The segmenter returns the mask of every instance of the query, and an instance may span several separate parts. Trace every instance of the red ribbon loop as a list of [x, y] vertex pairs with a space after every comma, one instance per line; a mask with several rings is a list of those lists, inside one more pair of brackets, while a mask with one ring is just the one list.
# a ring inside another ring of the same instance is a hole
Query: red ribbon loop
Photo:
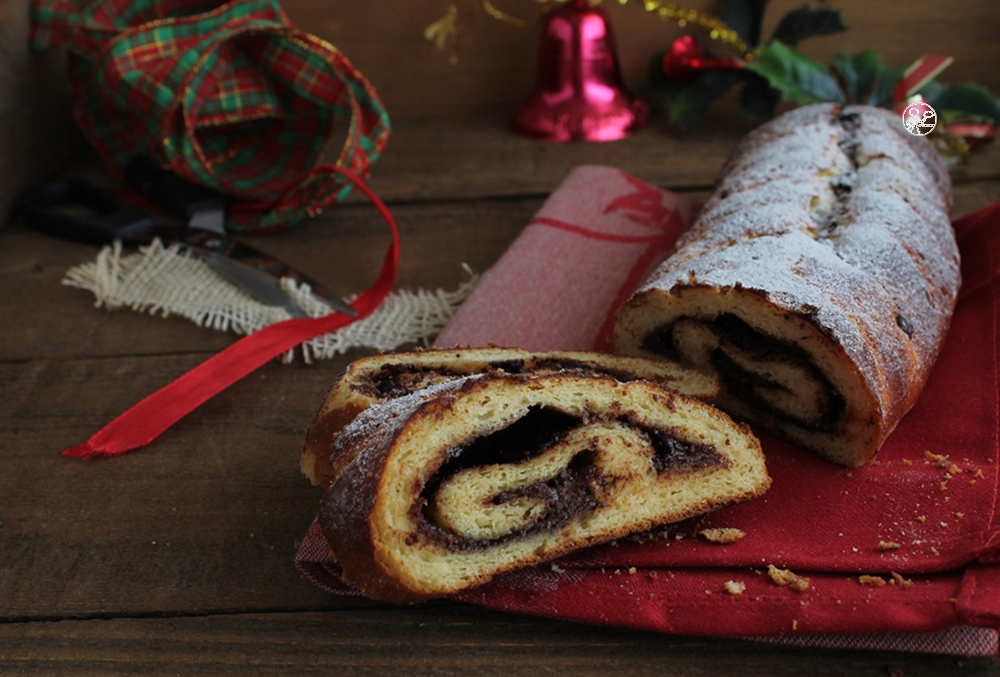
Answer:
[[330, 166], [328, 170], [339, 172], [370, 199], [392, 231], [392, 241], [386, 253], [380, 273], [374, 284], [354, 300], [352, 305], [358, 312], [357, 319], [338, 313], [317, 318], [293, 319], [273, 324], [243, 338], [166, 386], [143, 399], [106, 425], [85, 442], [63, 451], [65, 456], [87, 459], [103, 456], [117, 456], [148, 445], [174, 424], [212, 397], [273, 359], [314, 337], [337, 330], [370, 315], [385, 299], [395, 283], [400, 253], [399, 232], [393, 216], [386, 205], [352, 172], [342, 167]]

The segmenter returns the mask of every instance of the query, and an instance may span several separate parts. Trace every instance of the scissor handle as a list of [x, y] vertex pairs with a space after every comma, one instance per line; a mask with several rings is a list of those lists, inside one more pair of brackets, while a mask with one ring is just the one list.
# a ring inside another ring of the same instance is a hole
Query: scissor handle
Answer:
[[169, 170], [158, 167], [144, 157], [138, 156], [130, 161], [126, 168], [126, 174], [129, 184], [148, 200], [163, 207], [167, 212], [188, 222], [196, 213], [207, 210], [216, 210], [224, 213], [226, 206], [226, 198], [218, 192], [187, 180]]
[[150, 241], [154, 234], [154, 223], [151, 217], [143, 211], [125, 203], [112, 194], [86, 181], [78, 179], [60, 179], [47, 182], [28, 190], [22, 195], [19, 205], [19, 211], [30, 227], [57, 237], [91, 243], [106, 243], [116, 239], [132, 243]]

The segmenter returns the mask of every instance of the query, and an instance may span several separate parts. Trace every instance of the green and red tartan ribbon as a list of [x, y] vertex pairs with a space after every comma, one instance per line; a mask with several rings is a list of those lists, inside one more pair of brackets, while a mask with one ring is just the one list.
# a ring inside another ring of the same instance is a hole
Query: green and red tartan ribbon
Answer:
[[37, 50], [57, 45], [68, 48], [71, 97], [76, 119], [93, 147], [110, 167], [122, 173], [130, 159], [140, 154], [188, 179], [235, 198], [226, 225], [235, 232], [276, 232], [345, 198], [352, 186], [342, 175], [323, 168], [323, 150], [343, 120], [344, 145], [335, 164], [364, 179], [387, 142], [391, 130], [388, 116], [374, 88], [341, 52], [327, 42], [293, 27], [277, 0], [235, 0], [223, 3], [200, 0], [105, 0], [79, 10], [70, 0], [33, 0], [32, 44]]
[[[119, 455], [147, 445], [198, 406], [269, 361], [317, 335], [335, 331], [374, 312], [393, 287], [400, 254], [399, 234], [391, 212], [363, 181], [389, 139], [390, 121], [373, 87], [337, 48], [292, 26], [276, 0], [234, 0], [224, 3], [201, 0], [106, 0], [78, 10], [69, 0], [33, 0], [32, 44], [37, 50], [58, 45], [68, 48], [70, 85], [74, 114], [85, 135], [109, 167], [123, 174], [131, 158], [140, 155], [194, 182], [236, 198], [227, 212], [227, 229], [238, 231], [277, 231], [342, 200], [354, 186], [371, 200], [391, 230], [392, 239], [376, 282], [353, 301], [357, 319], [341, 313], [276, 323], [245, 337], [128, 409], [84, 442], [63, 452], [70, 457], [87, 458]], [[339, 120], [346, 121], [344, 145], [335, 164], [324, 164], [323, 151]]]

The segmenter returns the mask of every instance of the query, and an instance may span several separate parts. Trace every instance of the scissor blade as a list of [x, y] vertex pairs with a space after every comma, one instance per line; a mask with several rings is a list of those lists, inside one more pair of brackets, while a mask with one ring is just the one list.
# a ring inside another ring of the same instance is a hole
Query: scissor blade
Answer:
[[181, 240], [191, 246], [203, 250], [208, 251], [272, 279], [275, 284], [283, 277], [289, 277], [301, 284], [306, 283], [318, 297], [330, 304], [333, 309], [357, 318], [358, 312], [342, 298], [326, 290], [323, 286], [291, 266], [241, 241], [225, 235], [220, 236], [203, 231], [189, 229], [181, 235]]
[[269, 275], [209, 251], [194, 249], [198, 256], [202, 257], [209, 266], [219, 273], [266, 305], [284, 308], [292, 317], [303, 318], [308, 316], [281, 288], [277, 280]]
[[219, 235], [225, 235], [225, 209], [224, 204], [196, 210], [191, 214], [188, 225], [192, 229], [198, 229]]
[[290, 277], [300, 283], [308, 283], [315, 294], [327, 302], [337, 311], [356, 317], [358, 312], [339, 296], [330, 293], [314, 280], [285, 264], [226, 234], [225, 227], [227, 200], [223, 195], [205, 187], [191, 182], [168, 170], [157, 166], [142, 156], [131, 159], [126, 171], [130, 184], [149, 200], [166, 208], [169, 212], [186, 221], [188, 229], [182, 234], [172, 236], [192, 246], [212, 252], [229, 260], [276, 278]]

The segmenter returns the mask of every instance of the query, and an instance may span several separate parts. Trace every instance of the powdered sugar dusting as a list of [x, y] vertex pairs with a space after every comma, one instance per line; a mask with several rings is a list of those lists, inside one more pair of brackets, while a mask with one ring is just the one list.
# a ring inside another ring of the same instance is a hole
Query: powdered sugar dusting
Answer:
[[[377, 475], [393, 440], [413, 414], [425, 403], [439, 396], [456, 391], [469, 381], [482, 377], [477, 374], [435, 384], [407, 395], [375, 404], [364, 410], [340, 432], [334, 444], [333, 454], [338, 455], [357, 448], [357, 453], [336, 479], [324, 498], [320, 512], [320, 521], [326, 530], [337, 524], [362, 524], [373, 507], [376, 491], [365, 491], [365, 484]], [[332, 540], [331, 546], [337, 548]]]
[[[396, 398], [391, 398], [368, 407], [364, 410], [345, 427], [338, 436], [335, 443], [335, 455], [341, 448], [354, 448], [360, 445], [362, 449], [386, 446], [402, 426], [425, 402], [445, 394], [456, 391], [473, 379], [481, 378], [483, 374], [473, 374], [444, 381]], [[364, 452], [355, 457], [355, 463], [365, 456]]]
[[[921, 139], [906, 138], [895, 116], [871, 107], [821, 104], [797, 109], [755, 130], [743, 140], [725, 167], [723, 179], [691, 230], [682, 238], [675, 253], [657, 269], [639, 292], [666, 291], [691, 284], [725, 288], [741, 287], [761, 291], [774, 305], [797, 316], [805, 306], [811, 321], [842, 346], [850, 359], [869, 378], [869, 387], [888, 408], [908, 405], [907, 389], [921, 386], [936, 356], [954, 308], [959, 284], [959, 256], [948, 214], [951, 202], [949, 177], [932, 149]], [[884, 411], [888, 420], [902, 415], [903, 411]]]

